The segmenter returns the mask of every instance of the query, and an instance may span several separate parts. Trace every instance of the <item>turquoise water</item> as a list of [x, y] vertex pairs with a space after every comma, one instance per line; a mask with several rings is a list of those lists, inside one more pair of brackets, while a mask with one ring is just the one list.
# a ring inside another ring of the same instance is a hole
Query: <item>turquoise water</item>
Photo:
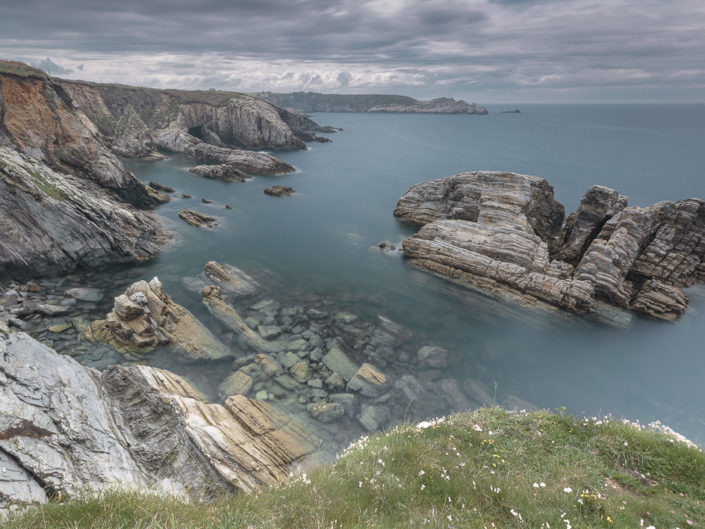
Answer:
[[[705, 196], [705, 105], [621, 106], [538, 105], [521, 107], [522, 114], [503, 114], [491, 106], [489, 116], [362, 114], [315, 114], [318, 123], [345, 128], [328, 144], [312, 144], [309, 151], [274, 153], [298, 169], [298, 173], [275, 177], [256, 177], [245, 183], [223, 183], [200, 178], [185, 171], [194, 161], [178, 156], [159, 162], [125, 161], [142, 181], [156, 181], [193, 196], [192, 200], [178, 198], [156, 211], [175, 235], [172, 243], [159, 259], [128, 271], [132, 280], [158, 275], [173, 298], [200, 315], [204, 313], [198, 295], [185, 289], [182, 278], [200, 273], [208, 259], [233, 264], [263, 280], [263, 295], [290, 301], [311, 292], [333, 300], [336, 310], [350, 310], [371, 321], [381, 313], [413, 330], [419, 342], [444, 345], [452, 353], [453, 376], [481, 381], [498, 402], [510, 395], [540, 408], [566, 407], [570, 413], [593, 415], [611, 414], [645, 422], [658, 419], [698, 442], [705, 442], [705, 300], [702, 289], [691, 292], [691, 309], [675, 326], [636, 317], [628, 329], [615, 329], [602, 324], [559, 314], [529, 311], [491, 299], [407, 266], [399, 254], [386, 254], [375, 247], [382, 239], [397, 243], [416, 230], [397, 222], [391, 214], [399, 197], [414, 183], [470, 170], [506, 170], [546, 177], [568, 212], [575, 209], [584, 190], [595, 183], [613, 187], [630, 196], [630, 205], [648, 205], [661, 200]], [[190, 227], [175, 214], [186, 207], [219, 217], [220, 224], [214, 231]], [[292, 185], [299, 194], [281, 199], [265, 196], [262, 189], [274, 184]], [[201, 204], [202, 197], [214, 200], [213, 204]], [[214, 386], [221, 380], [208, 378]]]

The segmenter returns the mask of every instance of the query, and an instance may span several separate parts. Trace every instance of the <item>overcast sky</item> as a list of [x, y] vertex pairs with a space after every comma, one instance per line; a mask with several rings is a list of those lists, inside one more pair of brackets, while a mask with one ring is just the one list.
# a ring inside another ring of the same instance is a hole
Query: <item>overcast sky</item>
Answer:
[[0, 0], [0, 57], [32, 63], [59, 77], [160, 87], [187, 88], [214, 88], [244, 91], [310, 91], [341, 93], [399, 93], [422, 98], [453, 96], [483, 104], [535, 102], [705, 102], [705, 1], [699, 0], [152, 0]]

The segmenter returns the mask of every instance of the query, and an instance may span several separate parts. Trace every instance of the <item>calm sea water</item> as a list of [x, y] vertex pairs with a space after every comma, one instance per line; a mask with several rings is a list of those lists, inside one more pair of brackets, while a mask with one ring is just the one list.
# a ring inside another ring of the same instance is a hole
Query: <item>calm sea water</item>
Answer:
[[[630, 205], [648, 205], [661, 200], [705, 196], [705, 105], [648, 106], [644, 105], [524, 106], [521, 114], [502, 114], [493, 106], [488, 116], [362, 114], [315, 114], [317, 122], [345, 128], [328, 144], [312, 144], [309, 151], [275, 154], [298, 169], [296, 174], [274, 177], [256, 177], [245, 183], [224, 183], [202, 179], [184, 170], [194, 162], [178, 156], [160, 162], [126, 161], [140, 179], [169, 185], [194, 198], [175, 200], [156, 211], [175, 235], [173, 244], [155, 261], [129, 271], [134, 280], [159, 275], [173, 299], [202, 315], [198, 296], [184, 289], [182, 277], [197, 275], [212, 258], [273, 279], [266, 294], [277, 299], [309, 291], [332, 298], [338, 310], [351, 310], [371, 320], [381, 313], [413, 329], [428, 342], [446, 346], [458, 363], [457, 376], [481, 380], [498, 400], [510, 395], [544, 408], [565, 407], [574, 414], [610, 414], [644, 422], [659, 420], [702, 444], [705, 440], [705, 294], [696, 288], [691, 294], [691, 309], [675, 326], [636, 317], [628, 329], [618, 329], [582, 319], [519, 309], [508, 303], [498, 302], [407, 266], [401, 256], [382, 253], [375, 245], [382, 240], [398, 242], [416, 230], [395, 221], [392, 212], [399, 197], [413, 184], [470, 170], [506, 170], [546, 177], [568, 212], [574, 210], [586, 188], [595, 183], [613, 187], [630, 196]], [[177, 219], [177, 212], [188, 207], [222, 219], [216, 230], [197, 229]], [[292, 185], [299, 194], [280, 200], [263, 194], [263, 189], [274, 184]], [[202, 197], [216, 201], [212, 204], [201, 204]]]

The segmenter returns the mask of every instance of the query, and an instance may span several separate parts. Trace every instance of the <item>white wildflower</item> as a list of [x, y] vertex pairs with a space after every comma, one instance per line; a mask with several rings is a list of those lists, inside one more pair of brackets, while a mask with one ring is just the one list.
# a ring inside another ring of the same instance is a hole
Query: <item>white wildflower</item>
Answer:
[[573, 493], [572, 488], [568, 487], [565, 487], [563, 490], [564, 493]]

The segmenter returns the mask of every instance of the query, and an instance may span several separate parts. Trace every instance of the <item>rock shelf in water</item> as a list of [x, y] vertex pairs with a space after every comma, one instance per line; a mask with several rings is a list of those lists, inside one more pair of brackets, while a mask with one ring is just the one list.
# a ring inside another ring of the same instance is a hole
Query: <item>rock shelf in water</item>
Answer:
[[421, 230], [403, 242], [404, 254], [414, 266], [490, 291], [506, 294], [523, 303], [546, 304], [576, 312], [591, 313], [603, 302], [673, 322], [685, 312], [689, 298], [679, 289], [705, 280], [705, 201], [693, 198], [661, 202], [649, 207], [627, 207], [628, 198], [607, 187], [593, 186], [585, 193], [577, 210], [565, 220], [563, 206], [554, 200], [552, 187], [542, 178], [514, 173], [478, 171], [460, 174], [415, 185], [399, 200], [394, 213], [400, 220], [420, 226]]

